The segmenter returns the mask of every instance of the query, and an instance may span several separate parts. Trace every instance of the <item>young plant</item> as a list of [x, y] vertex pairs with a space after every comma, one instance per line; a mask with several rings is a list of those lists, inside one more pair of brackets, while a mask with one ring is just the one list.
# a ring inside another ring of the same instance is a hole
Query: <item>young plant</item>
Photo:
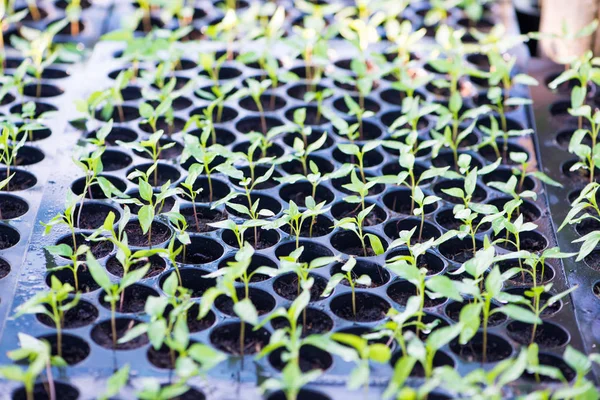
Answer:
[[118, 341], [116, 322], [116, 314], [117, 304], [123, 292], [130, 286], [142, 279], [148, 271], [150, 264], [148, 263], [144, 266], [124, 274], [119, 283], [113, 283], [107, 273], [89, 250], [86, 255], [86, 262], [93, 279], [104, 291], [104, 301], [110, 304], [111, 316], [111, 338], [113, 343], [113, 347], [116, 348]]
[[130, 369], [130, 364], [126, 364], [118, 370], [112, 375], [108, 378], [105, 390], [98, 400], [109, 400], [112, 398], [116, 397], [127, 383], [129, 379]]
[[[356, 217], [346, 217], [335, 223], [335, 227], [354, 232], [360, 241], [363, 254], [366, 257], [373, 255], [378, 255], [383, 254], [385, 250], [381, 241], [377, 235], [363, 232], [364, 220], [372, 211], [375, 206], [375, 203], [359, 212]], [[370, 244], [370, 249], [367, 245], [367, 239]]]
[[247, 94], [251, 97], [255, 104], [259, 113], [261, 124], [261, 131], [265, 136], [268, 130], [264, 107], [262, 101], [263, 94], [272, 86], [272, 82], [270, 79], [266, 79], [260, 82], [254, 79], [247, 79], [246, 82], [248, 86], [247, 90]]
[[173, 111], [171, 98], [167, 98], [159, 104], [155, 108], [148, 103], [144, 103], [140, 104], [139, 109], [140, 116], [143, 118], [142, 123], [147, 123], [151, 128], [153, 132], [158, 132], [158, 124], [161, 118], [164, 118], [164, 120], [167, 125], [167, 135], [171, 136], [173, 132], [174, 111]]
[[370, 382], [370, 367], [372, 362], [383, 364], [388, 363], [391, 357], [391, 350], [387, 345], [380, 343], [374, 343], [370, 344], [366, 338], [346, 333], [335, 333], [331, 335], [331, 339], [355, 350], [352, 357], [352, 362], [356, 363], [356, 368], [350, 372], [351, 379], [349, 379], [347, 386], [349, 390], [355, 390], [363, 386], [365, 394], [367, 394]]
[[[73, 244], [69, 254], [73, 255], [78, 254], [78, 247], [76, 237], [76, 229], [75, 214], [76, 206], [80, 198], [68, 191], [67, 196], [65, 210], [62, 212], [56, 215], [47, 223], [40, 222], [45, 227], [44, 235], [48, 235], [54, 228], [61, 225], [65, 225], [69, 230]], [[66, 253], [69, 251], [61, 250], [61, 253]]]
[[[233, 302], [233, 309], [235, 313], [240, 319], [240, 330], [239, 353], [242, 358], [242, 364], [245, 351], [245, 346], [246, 324], [256, 325], [258, 322], [258, 313], [249, 296], [249, 284], [252, 276], [257, 273], [264, 273], [270, 275], [276, 274], [278, 270], [266, 267], [261, 267], [250, 273], [248, 272], [254, 250], [251, 246], [246, 245], [235, 254], [235, 261], [229, 262], [227, 268], [222, 268], [210, 274], [205, 275], [206, 278], [217, 278], [217, 285], [207, 289], [203, 295], [200, 305], [200, 310], [198, 318], [202, 318], [206, 316], [217, 297], [224, 295], [230, 298]], [[240, 298], [236, 285], [237, 280], [242, 280], [244, 286], [243, 291], [244, 297]]]
[[294, 201], [290, 200], [288, 208], [284, 210], [284, 215], [279, 219], [273, 222], [273, 227], [278, 227], [287, 224], [292, 235], [295, 236], [296, 248], [299, 248], [300, 237], [301, 237], [304, 227], [305, 222], [310, 219], [309, 226], [309, 237], [312, 237], [313, 228], [316, 222], [316, 218], [321, 214], [325, 212], [323, 208], [326, 202], [322, 202], [317, 205], [311, 196], [306, 198], [305, 202], [306, 210], [301, 211]]
[[287, 326], [274, 332], [268, 345], [264, 347], [255, 359], [260, 359], [277, 350], [283, 348], [284, 350], [282, 357], [286, 362], [281, 374], [281, 378], [271, 378], [266, 380], [261, 386], [261, 391], [274, 390], [282, 390], [285, 394], [287, 399], [292, 400], [297, 400], [299, 393], [303, 386], [312, 381], [321, 375], [322, 371], [316, 370], [303, 373], [300, 368], [300, 351], [302, 346], [313, 342], [314, 335], [304, 339], [301, 337], [304, 330], [305, 322], [300, 327], [298, 323], [300, 316], [305, 310], [310, 300], [310, 290], [304, 289], [302, 293], [293, 301], [289, 309], [279, 308], [272, 312], [259, 323], [254, 329], [257, 330], [263, 327], [269, 322], [277, 318], [284, 318], [287, 322]]
[[58, 357], [62, 357], [62, 330], [64, 322], [64, 316], [67, 311], [73, 308], [78, 304], [81, 295], [78, 291], [73, 298], [69, 299], [70, 294], [75, 290], [69, 283], [62, 284], [58, 278], [51, 276], [51, 287], [48, 291], [38, 293], [17, 308], [15, 318], [27, 314], [39, 315], [41, 314], [47, 316], [55, 324], [57, 342], [56, 345]]
[[357, 285], [367, 286], [365, 287], [371, 286], [372, 281], [369, 275], [365, 274], [358, 276], [352, 271], [356, 265], [356, 260], [354, 257], [350, 257], [341, 268], [342, 272], [334, 274], [330, 279], [326, 287], [320, 297], [328, 297], [333, 291], [338, 284], [344, 280], [348, 283], [351, 289], [353, 315], [356, 317], [356, 294], [355, 289]]
[[312, 271], [338, 261], [340, 260], [336, 257], [320, 257], [308, 262], [299, 261], [305, 248], [302, 246], [293, 251], [287, 256], [280, 257], [280, 274], [291, 272], [295, 273], [297, 278], [297, 294], [300, 295], [303, 289], [311, 289], [314, 283], [314, 279], [311, 275]]
[[68, 366], [61, 356], [53, 356], [50, 344], [19, 331], [18, 336], [20, 347], [21, 348], [7, 352], [7, 356], [11, 359], [17, 362], [28, 362], [28, 368], [24, 370], [19, 366], [13, 365], [0, 367], [0, 375], [9, 380], [23, 383], [25, 390], [27, 400], [34, 400], [34, 393], [35, 383], [38, 377], [45, 371], [47, 383], [46, 390], [49, 399], [56, 399], [56, 389], [52, 371], [52, 366], [64, 367]]
[[20, 140], [16, 141], [16, 132], [8, 126], [3, 126], [0, 135], [0, 163], [4, 164], [6, 169], [6, 177], [11, 176], [11, 168], [16, 164], [19, 154], [19, 150], [23, 147], [27, 137], [23, 136]]

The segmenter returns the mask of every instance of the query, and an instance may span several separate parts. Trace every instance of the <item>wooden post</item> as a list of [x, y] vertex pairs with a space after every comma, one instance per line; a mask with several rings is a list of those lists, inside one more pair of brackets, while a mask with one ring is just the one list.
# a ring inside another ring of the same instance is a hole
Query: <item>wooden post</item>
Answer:
[[[540, 5], [541, 9], [540, 32], [547, 34], [561, 35], [563, 30], [563, 26], [567, 26], [570, 34], [577, 32], [598, 17], [600, 0], [541, 0]], [[565, 40], [554, 38], [544, 38], [540, 40], [540, 56], [544, 56], [549, 58], [558, 63], [565, 63], [575, 58], [580, 56], [586, 51], [591, 49], [596, 50], [600, 50], [600, 37], [598, 31], [596, 34], [586, 37], [570, 40]]]

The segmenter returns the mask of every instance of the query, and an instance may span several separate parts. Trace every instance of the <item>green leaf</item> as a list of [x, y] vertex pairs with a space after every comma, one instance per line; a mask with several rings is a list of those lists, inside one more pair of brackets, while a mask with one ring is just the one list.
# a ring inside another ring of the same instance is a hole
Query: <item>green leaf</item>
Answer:
[[234, 304], [233, 309], [236, 315], [243, 321], [254, 325], [258, 323], [258, 313], [254, 305], [248, 297]]
[[112, 284], [108, 275], [103, 268], [98, 262], [89, 249], [86, 255], [86, 264], [95, 282], [101, 287], [108, 293], [111, 292]]

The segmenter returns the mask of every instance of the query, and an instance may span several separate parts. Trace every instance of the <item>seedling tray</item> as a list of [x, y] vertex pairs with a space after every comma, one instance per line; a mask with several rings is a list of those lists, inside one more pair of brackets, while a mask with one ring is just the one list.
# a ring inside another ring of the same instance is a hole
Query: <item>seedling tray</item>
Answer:
[[[85, 66], [71, 67], [71, 76], [64, 80], [64, 95], [43, 100], [60, 110], [51, 123], [52, 136], [31, 145], [43, 149], [45, 157], [40, 163], [21, 168], [37, 176], [37, 185], [18, 194], [29, 203], [29, 212], [19, 219], [0, 225], [16, 229], [21, 234], [18, 243], [0, 254], [13, 267], [11, 273], [0, 281], [0, 317], [5, 321], [0, 348], [0, 363], [9, 363], [5, 352], [18, 347], [17, 332], [25, 332], [36, 337], [52, 335], [56, 332], [33, 315], [27, 315], [15, 320], [7, 317], [34, 293], [47, 287], [47, 269], [68, 262], [51, 256], [44, 248], [68, 237], [66, 229], [43, 237], [43, 227], [37, 221], [46, 221], [63, 210], [66, 191], [77, 190], [77, 180], [82, 177], [74, 167], [70, 155], [77, 140], [93, 132], [79, 130], [67, 122], [78, 117], [72, 101], [111, 84], [113, 73], [127, 66], [116, 57], [122, 48], [119, 44], [99, 43]], [[117, 368], [127, 363], [132, 367], [132, 386], [123, 391], [120, 398], [134, 398], [135, 388], [142, 388], [146, 378], [168, 383], [172, 374], [170, 370], [158, 367], [149, 357], [150, 345], [142, 340], [135, 342], [135, 349], [113, 350], [99, 339], [99, 333], [109, 320], [110, 313], [101, 300], [101, 290], [90, 280], [83, 280], [90, 290], [83, 295], [85, 317], [77, 327], [65, 329], [64, 342], [76, 363], [59, 372], [59, 398], [94, 399], [103, 388], [106, 380]], [[329, 298], [311, 300], [310, 308], [325, 330], [359, 333], [381, 323], [389, 305], [400, 310], [411, 292], [408, 284], [381, 267], [397, 250], [390, 250], [378, 257], [357, 257], [360, 266], [375, 279], [377, 287], [358, 290], [358, 296], [369, 310], [361, 323], [343, 318], [343, 309], [348, 307], [350, 289], [340, 284]], [[257, 387], [263, 380], [278, 373], [269, 357], [255, 363], [249, 354], [242, 369], [240, 358], [233, 357], [209, 372], [209, 380], [196, 379], [189, 382], [200, 393], [189, 398], [224, 399], [235, 398], [262, 399]], [[590, 351], [594, 312], [587, 310], [592, 299], [591, 283], [587, 295], [574, 295], [575, 305], [580, 305], [577, 319], [569, 296], [543, 318], [557, 339], [552, 346], [541, 347], [541, 362], [561, 368], [569, 377], [569, 369], [560, 358], [567, 345]], [[237, 251], [221, 229], [199, 234], [191, 232], [193, 246], [197, 246], [205, 258], [181, 267], [184, 285], [200, 294], [206, 286], [201, 274], [215, 270]], [[344, 231], [326, 229], [347, 212], [342, 199], [347, 196], [339, 182], [321, 183], [320, 195], [332, 207], [323, 216], [323, 229], [328, 232], [317, 238], [302, 238], [305, 254], [314, 257], [343, 253], [349, 240]], [[399, 230], [412, 228], [414, 218], [402, 212], [403, 199], [408, 199], [407, 192], [396, 188], [382, 186], [376, 188], [367, 200], [376, 205], [374, 222], [367, 230], [379, 236], [387, 248]], [[323, 351], [306, 355], [307, 362], [320, 365], [327, 372], [308, 388], [315, 391], [310, 399], [363, 398], [363, 394], [348, 392], [345, 387], [352, 365]], [[539, 225], [531, 244], [548, 249], [557, 245], [553, 219], [557, 218], [556, 191], [529, 177], [528, 185], [539, 195], [527, 205], [533, 222]], [[378, 111], [367, 122], [369, 140], [389, 138], [388, 127], [400, 110], [389, 81], [382, 79], [365, 103]], [[225, 123], [218, 124], [218, 136], [230, 150], [246, 143], [245, 132], [256, 127], [258, 115], [241, 101], [227, 104]], [[149, 295], [162, 295], [160, 284], [174, 269], [165, 265], [154, 275], [137, 284], [133, 300], [126, 299], [130, 312], [118, 312], [117, 317], [125, 327], [132, 321], [144, 321], [143, 299]], [[128, 172], [151, 161], [127, 149], [114, 146], [109, 149], [115, 170], [105, 172], [122, 191], [131, 193], [137, 186], [127, 179]], [[268, 122], [276, 124], [288, 122], [294, 109], [307, 105], [295, 94], [304, 81], [286, 83], [269, 92], [277, 96], [278, 109], [267, 113]], [[251, 283], [251, 297], [265, 309], [273, 310], [291, 303], [281, 282], [284, 276]], [[328, 133], [328, 142], [313, 156], [320, 168], [334, 170], [347, 161], [335, 146], [346, 141], [328, 123], [314, 127]], [[516, 339], [520, 330], [507, 318], [490, 327], [490, 341], [496, 344], [499, 356], [515, 356], [521, 346]], [[225, 329], [238, 320], [225, 312], [227, 307], [212, 307], [214, 321], [191, 335], [191, 340], [216, 346]], [[269, 232], [269, 246], [256, 252], [263, 262], [277, 265], [278, 256], [288, 254], [294, 243], [287, 233], [280, 229]], [[287, 201], [298, 189], [269, 184], [253, 193], [278, 216], [287, 205]], [[452, 365], [462, 373], [481, 367], [481, 363], [464, 357], [467, 351], [453, 342], [436, 356], [436, 364]], [[212, 84], [194, 63], [198, 53], [216, 49], [204, 44], [185, 44], [189, 62], [176, 76], [182, 79], [199, 79], [196, 88]], [[546, 281], [553, 283], [552, 291], [557, 294], [585, 277], [552, 259]], [[461, 266], [454, 260], [453, 243], [449, 242], [428, 254], [432, 274], [447, 274]], [[370, 154], [366, 171], [371, 177], [391, 173], [398, 167], [397, 156], [380, 147]], [[451, 212], [453, 204], [447, 198], [432, 206], [426, 217], [426, 230], [438, 235], [446, 231], [444, 216]], [[193, 112], [209, 104], [191, 92], [180, 98], [176, 119], [180, 129]], [[510, 147], [528, 154], [532, 166], [542, 169], [536, 136], [510, 138]], [[369, 397], [379, 398], [393, 371], [391, 365], [372, 365]], [[227, 79], [240, 87], [246, 78], [255, 78], [260, 71], [236, 62], [227, 62], [222, 71]], [[174, 152], [175, 157], [161, 160], [160, 175], [176, 184], [185, 178], [187, 171], [177, 162], [179, 155]], [[453, 307], [450, 301], [435, 301], [426, 308], [428, 316], [452, 324]], [[123, 137], [145, 138], [149, 134], [140, 127], [140, 117], [114, 124]], [[331, 47], [335, 55], [332, 68], [343, 74], [353, 52], [340, 42], [334, 42]], [[526, 105], [506, 114], [514, 124], [535, 129], [532, 109]], [[331, 109], [341, 108], [344, 93], [354, 93], [336, 85], [330, 78], [324, 78], [321, 84], [334, 90], [334, 96], [325, 102]], [[122, 217], [122, 209], [117, 203], [96, 197], [85, 204], [100, 214], [110, 210]], [[507, 197], [486, 186], [481, 177], [478, 186], [479, 201], [497, 204]], [[506, 388], [506, 399], [541, 386], [530, 380], [522, 379]], [[271, 151], [280, 156], [291, 152], [290, 140], [284, 135], [276, 140]], [[429, 194], [437, 193], [452, 182], [437, 177], [422, 188]], [[217, 188], [225, 192], [242, 189], [225, 176], [216, 174]], [[282, 70], [302, 71], [302, 63], [282, 55]], [[332, 265], [314, 271], [317, 287], [331, 276]], [[464, 149], [480, 166], [491, 163], [484, 153]], [[141, 100], [133, 98], [125, 103], [126, 116], [134, 116]], [[219, 16], [219, 10], [207, 3], [202, 3], [207, 14], [196, 23]], [[472, 95], [465, 98], [465, 105], [473, 106], [483, 88], [474, 83]], [[98, 259], [108, 268], [115, 249], [97, 249], [103, 256]], [[2, 382], [2, 398], [10, 398], [18, 385]], [[428, 100], [445, 101], [442, 97], [421, 87], [420, 91]], [[510, 165], [502, 165], [496, 178], [507, 179], [510, 175]], [[512, 281], [505, 290], [521, 292], [528, 286]], [[274, 327], [269, 323], [256, 340], [267, 340]], [[419, 165], [427, 169], [433, 161], [426, 154], [418, 158]], [[131, 6], [119, 4], [113, 16], [131, 12]], [[235, 220], [241, 218], [222, 206], [217, 211]], [[171, 139], [183, 145], [181, 129], [171, 134]], [[451, 393], [435, 392], [429, 399], [451, 398]], [[515, 96], [528, 97], [527, 88], [516, 87]], [[183, 208], [192, 204], [177, 196], [174, 200]], [[275, 168], [281, 176], [289, 173], [284, 164]], [[140, 69], [153, 69], [153, 63], [142, 63]], [[422, 378], [414, 376], [410, 384], [422, 384]], [[472, 139], [479, 142], [482, 133], [476, 131]], [[433, 160], [442, 163], [446, 153]], [[433, 121], [420, 133], [425, 136]], [[377, 50], [385, 52], [387, 48], [383, 43]], [[495, 363], [485, 363], [484, 367], [489, 370]], [[290, 10], [289, 21], [297, 15]], [[169, 224], [159, 218], [156, 223]], [[416, 10], [412, 18], [418, 22]]]

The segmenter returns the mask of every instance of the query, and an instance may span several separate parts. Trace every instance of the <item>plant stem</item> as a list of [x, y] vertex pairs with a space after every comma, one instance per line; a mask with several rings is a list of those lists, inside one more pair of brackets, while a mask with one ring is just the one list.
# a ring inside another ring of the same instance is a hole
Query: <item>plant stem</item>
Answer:
[[48, 383], [48, 390], [49, 400], [56, 400], [56, 393], [54, 381], [51, 369], [51, 364], [49, 360], [46, 364], [46, 371]]
[[115, 317], [116, 311], [116, 302], [113, 300], [111, 300], [111, 332], [113, 344], [113, 349], [116, 349], [117, 343], [117, 339], [116, 320], [116, 315]]

